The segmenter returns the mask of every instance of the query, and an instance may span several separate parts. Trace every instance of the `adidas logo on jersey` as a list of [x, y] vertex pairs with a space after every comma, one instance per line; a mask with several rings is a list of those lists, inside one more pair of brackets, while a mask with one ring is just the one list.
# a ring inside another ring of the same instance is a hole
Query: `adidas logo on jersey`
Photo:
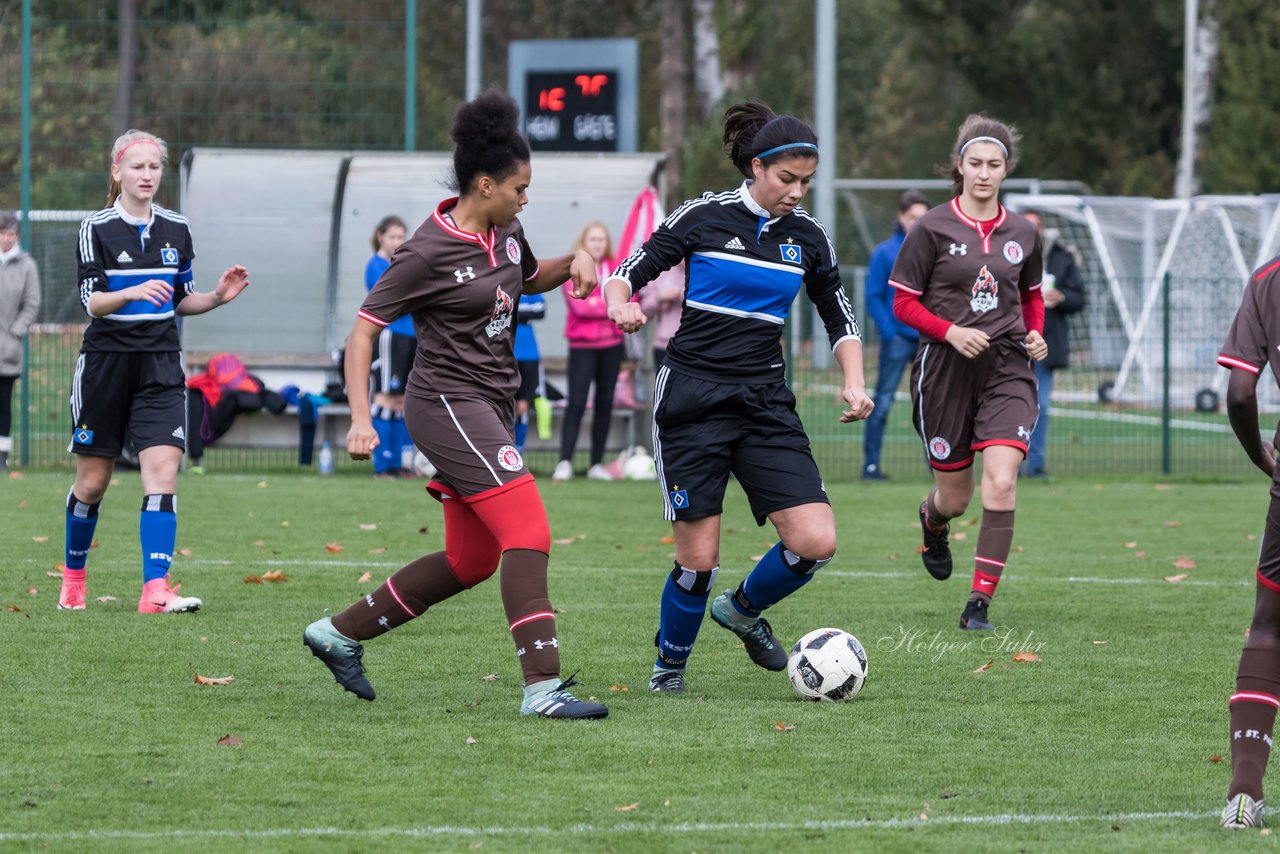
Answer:
[[171, 434], [174, 438], [185, 441], [185, 435], [184, 430], [182, 426], [178, 426]]
[[122, 251], [117, 257], [117, 263], [131, 263], [133, 260], [131, 256], [126, 251]]
[[745, 251], [746, 247], [740, 239], [739, 237], [735, 236], [725, 244], [724, 248], [732, 250]]

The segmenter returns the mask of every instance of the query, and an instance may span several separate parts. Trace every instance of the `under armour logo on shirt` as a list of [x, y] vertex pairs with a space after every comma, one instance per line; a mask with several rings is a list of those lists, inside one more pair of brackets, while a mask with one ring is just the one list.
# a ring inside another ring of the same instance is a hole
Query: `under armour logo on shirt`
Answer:
[[949, 255], [967, 255], [967, 244], [962, 244], [950, 243]]
[[458, 283], [463, 283], [464, 281], [476, 278], [476, 275], [473, 270], [473, 266], [468, 266], [463, 269], [457, 269], [453, 272]]

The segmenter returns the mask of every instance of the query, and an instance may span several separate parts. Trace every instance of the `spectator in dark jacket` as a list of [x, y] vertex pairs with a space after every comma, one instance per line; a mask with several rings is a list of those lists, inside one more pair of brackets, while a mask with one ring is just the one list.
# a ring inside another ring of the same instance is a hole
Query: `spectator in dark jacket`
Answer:
[[889, 413], [904, 370], [915, 358], [919, 340], [917, 331], [896, 318], [893, 313], [894, 291], [887, 282], [908, 229], [929, 209], [924, 195], [917, 191], [910, 190], [900, 194], [896, 226], [893, 234], [873, 249], [869, 262], [865, 284], [867, 311], [874, 321], [879, 338], [878, 370], [874, 397], [875, 407], [867, 421], [864, 437], [864, 462], [861, 477], [866, 480], [887, 480], [880, 466], [881, 447]]
[[1048, 358], [1033, 363], [1038, 383], [1039, 416], [1031, 438], [1024, 473], [1027, 478], [1046, 478], [1045, 457], [1049, 425], [1049, 409], [1055, 371], [1069, 364], [1069, 316], [1082, 310], [1085, 305], [1084, 290], [1076, 260], [1071, 249], [1059, 242], [1052, 232], [1046, 233], [1042, 216], [1038, 211], [1023, 211], [1024, 216], [1037, 226], [1041, 234], [1044, 271], [1042, 290], [1046, 309], [1044, 338], [1048, 346]]

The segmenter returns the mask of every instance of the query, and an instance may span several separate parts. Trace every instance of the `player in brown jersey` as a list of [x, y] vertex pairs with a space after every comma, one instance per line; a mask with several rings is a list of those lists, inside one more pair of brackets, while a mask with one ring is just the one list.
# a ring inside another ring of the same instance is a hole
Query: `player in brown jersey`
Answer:
[[382, 586], [333, 617], [315, 621], [304, 631], [304, 643], [326, 664], [342, 687], [369, 701], [375, 696], [362, 668], [362, 643], [424, 614], [428, 608], [484, 581], [499, 568], [503, 603], [525, 680], [521, 714], [574, 719], [606, 717], [606, 706], [580, 700], [568, 691], [573, 679], [561, 680], [555, 615], [547, 594], [549, 527], [539, 492], [513, 440], [514, 396], [520, 382], [513, 350], [516, 307], [522, 292], [546, 292], [572, 278], [575, 296], [585, 297], [596, 285], [595, 265], [585, 251], [539, 263], [530, 250], [517, 216], [526, 204], [531, 175], [529, 147], [518, 131], [518, 107], [508, 95], [492, 90], [459, 107], [453, 125], [455, 198], [444, 201], [397, 253], [362, 305], [347, 344], [345, 366], [352, 420], [346, 446], [353, 459], [368, 459], [379, 441], [371, 422], [367, 390], [373, 346], [382, 329], [401, 315], [412, 314], [419, 343], [407, 386], [405, 412], [410, 437], [439, 470], [426, 489], [444, 506], [445, 550], [418, 558], [393, 574]]
[[894, 315], [920, 332], [921, 344], [912, 371], [913, 418], [936, 484], [919, 511], [923, 532], [923, 565], [935, 579], [946, 580], [952, 571], [947, 522], [965, 512], [974, 491], [973, 463], [978, 450], [984, 454], [981, 488], [983, 512], [971, 592], [959, 622], [962, 629], [993, 630], [987, 611], [1012, 545], [1017, 475], [1038, 415], [1035, 377], [1030, 363], [1048, 355], [1043, 336], [1044, 304], [1040, 293], [1042, 264], [1038, 231], [1030, 222], [1005, 210], [998, 200], [999, 186], [1016, 164], [1019, 136], [1013, 128], [983, 115], [970, 115], [961, 126], [950, 165], [955, 199], [926, 213], [907, 234], [889, 281], [895, 289]]
[[1253, 275], [1245, 287], [1243, 298], [1217, 361], [1230, 371], [1227, 394], [1227, 412], [1234, 431], [1249, 459], [1271, 479], [1271, 498], [1256, 567], [1255, 612], [1239, 663], [1235, 689], [1229, 701], [1232, 774], [1221, 822], [1227, 828], [1255, 827], [1262, 825], [1263, 779], [1272, 744], [1274, 722], [1280, 702], [1280, 482], [1277, 476], [1274, 442], [1264, 442], [1260, 436], [1256, 386], [1263, 368], [1270, 366], [1273, 378], [1280, 377], [1280, 258], [1274, 258]]

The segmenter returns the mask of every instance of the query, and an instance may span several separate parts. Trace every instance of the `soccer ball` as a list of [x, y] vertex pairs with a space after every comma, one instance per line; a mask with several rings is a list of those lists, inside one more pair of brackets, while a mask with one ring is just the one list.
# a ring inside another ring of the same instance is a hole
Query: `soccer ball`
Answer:
[[851, 699], [861, 691], [868, 672], [867, 656], [862, 645], [852, 634], [836, 628], [820, 628], [807, 633], [793, 646], [787, 665], [788, 676], [797, 695], [804, 700], [834, 702]]
[[636, 447], [628, 457], [623, 466], [624, 477], [628, 480], [647, 481], [657, 480], [655, 460], [641, 447]]
[[421, 477], [430, 479], [436, 474], [437, 469], [421, 451], [415, 451], [413, 459], [413, 471]]

